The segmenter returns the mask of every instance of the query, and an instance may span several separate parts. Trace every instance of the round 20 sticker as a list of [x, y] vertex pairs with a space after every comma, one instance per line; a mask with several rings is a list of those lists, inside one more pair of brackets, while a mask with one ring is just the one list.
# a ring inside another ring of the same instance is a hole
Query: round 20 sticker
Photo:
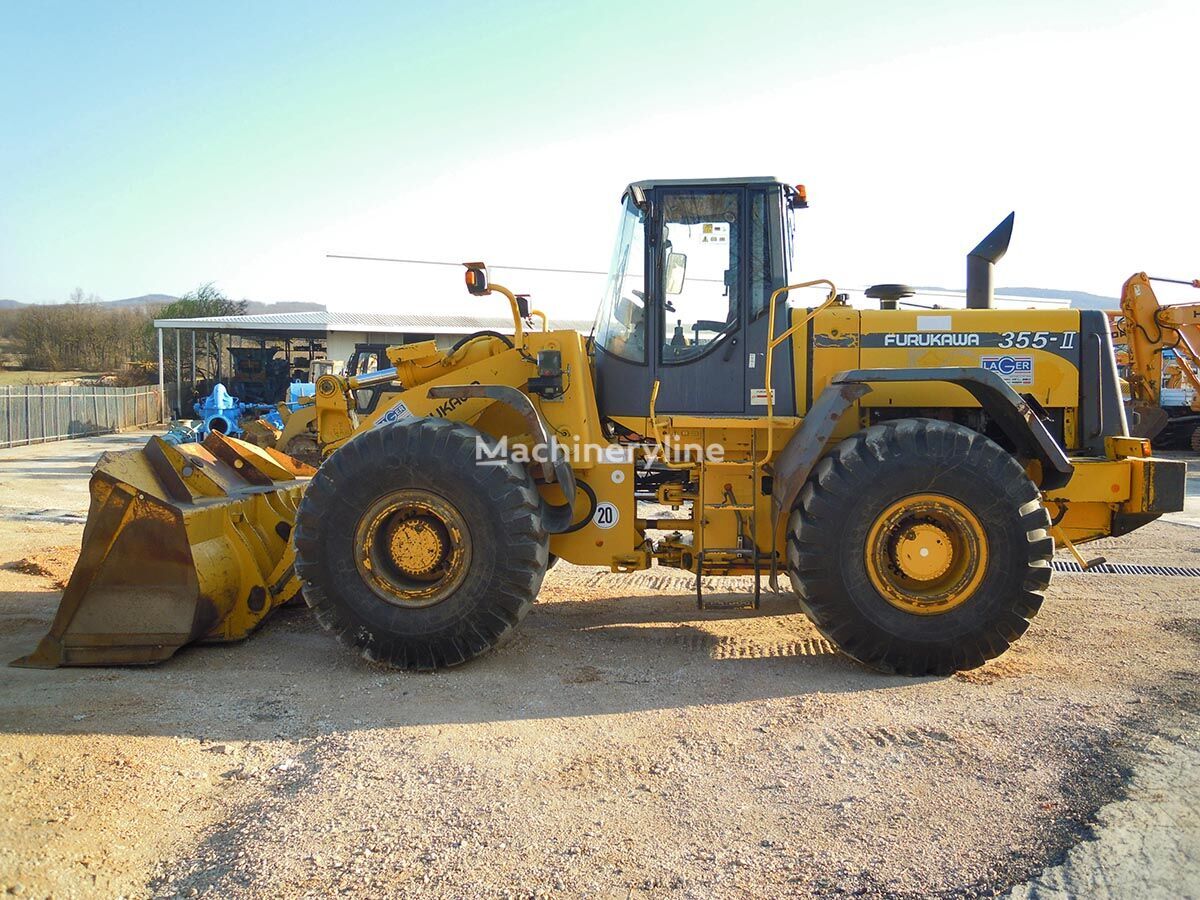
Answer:
[[613, 527], [619, 522], [619, 512], [617, 507], [613, 503], [605, 501], [597, 504], [592, 520], [596, 527], [603, 529], [608, 529]]

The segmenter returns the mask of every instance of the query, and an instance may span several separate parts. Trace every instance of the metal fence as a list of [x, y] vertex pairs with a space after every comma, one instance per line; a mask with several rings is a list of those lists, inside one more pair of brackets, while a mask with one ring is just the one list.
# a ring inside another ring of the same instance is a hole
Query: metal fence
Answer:
[[0, 386], [0, 448], [77, 438], [162, 422], [159, 386], [117, 387], [65, 386], [29, 386]]

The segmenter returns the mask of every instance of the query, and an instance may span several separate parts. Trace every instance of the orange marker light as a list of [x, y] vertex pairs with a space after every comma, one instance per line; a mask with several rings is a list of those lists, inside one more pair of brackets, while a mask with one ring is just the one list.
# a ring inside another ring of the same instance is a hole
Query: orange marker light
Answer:
[[466, 269], [464, 277], [466, 287], [469, 293], [475, 296], [486, 295], [491, 290], [486, 269], [484, 262], [471, 262], [463, 264]]
[[808, 203], [806, 186], [802, 184], [797, 184], [785, 192], [789, 194], [787, 198], [789, 208], [794, 209], [803, 209], [808, 207]]

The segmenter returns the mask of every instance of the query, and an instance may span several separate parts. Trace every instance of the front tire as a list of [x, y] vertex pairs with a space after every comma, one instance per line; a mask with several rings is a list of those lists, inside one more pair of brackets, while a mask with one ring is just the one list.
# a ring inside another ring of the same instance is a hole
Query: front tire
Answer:
[[541, 585], [548, 559], [548, 538], [542, 527], [539, 495], [526, 469], [515, 463], [478, 465], [475, 441], [491, 439], [465, 424], [422, 418], [375, 428], [360, 434], [330, 456], [310, 483], [298, 511], [296, 535], [297, 566], [306, 600], [323, 626], [365, 657], [404, 669], [427, 670], [459, 665], [499, 645], [527, 613]]
[[909, 675], [941, 675], [977, 667], [1004, 652], [1025, 630], [1040, 607], [1051, 574], [1050, 519], [1024, 469], [1008, 452], [986, 437], [957, 424], [913, 418], [871, 427], [843, 441], [817, 465], [803, 489], [788, 524], [788, 571], [802, 606], [821, 633], [848, 655], [879, 671]]

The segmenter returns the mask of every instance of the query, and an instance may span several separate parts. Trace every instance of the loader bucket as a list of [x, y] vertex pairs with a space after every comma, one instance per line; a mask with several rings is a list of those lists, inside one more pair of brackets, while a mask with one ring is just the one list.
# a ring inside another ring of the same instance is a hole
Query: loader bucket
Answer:
[[59, 666], [148, 664], [163, 661], [184, 645], [196, 641], [234, 641], [248, 636], [275, 607], [298, 595], [300, 583], [295, 574], [290, 537], [296, 510], [313, 469], [271, 448], [261, 448], [214, 432], [201, 444], [173, 445], [156, 436], [141, 450], [104, 454], [93, 469], [90, 484], [91, 501], [80, 553], [50, 630], [34, 651], [11, 665], [44, 668]]
[[1134, 401], [1125, 407], [1130, 420], [1129, 427], [1130, 436], [1145, 438], [1152, 441], [1164, 430], [1169, 422], [1169, 415], [1163, 408], [1157, 405]]

